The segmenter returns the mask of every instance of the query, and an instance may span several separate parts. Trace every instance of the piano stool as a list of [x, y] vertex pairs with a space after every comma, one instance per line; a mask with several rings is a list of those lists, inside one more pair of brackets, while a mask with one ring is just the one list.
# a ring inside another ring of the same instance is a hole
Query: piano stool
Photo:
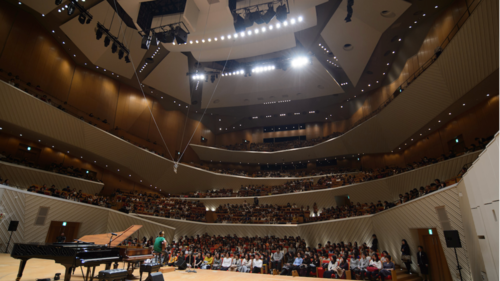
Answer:
[[128, 274], [127, 270], [123, 269], [110, 269], [108, 270], [103, 270], [99, 272], [98, 277], [99, 280], [110, 281], [121, 280], [125, 281], [125, 278], [126, 280]]
[[151, 275], [151, 273], [158, 272], [161, 266], [161, 264], [157, 263], [151, 263], [147, 264], [141, 264], [140, 269], [140, 281], [142, 281], [142, 278], [143, 272], [147, 272], [148, 273], [148, 277], [144, 280], [149, 281], [151, 281], [152, 280]]

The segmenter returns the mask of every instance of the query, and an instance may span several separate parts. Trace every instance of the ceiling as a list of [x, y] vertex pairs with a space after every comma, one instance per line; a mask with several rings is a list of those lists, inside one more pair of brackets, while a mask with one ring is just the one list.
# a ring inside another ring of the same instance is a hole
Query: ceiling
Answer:
[[[57, 10], [67, 4], [68, 0], [57, 6], [51, 1], [25, 0], [22, 7], [47, 15], [43, 18], [50, 21], [49, 29], [60, 28], [69, 42], [70, 52], [78, 63], [139, 89], [152, 96], [166, 109], [188, 106], [189, 117], [201, 121], [216, 134], [220, 127], [242, 129], [268, 124], [269, 120], [247, 121], [252, 116], [278, 115], [282, 113], [316, 111], [322, 114], [293, 117], [289, 120], [273, 120], [272, 123], [284, 122], [291, 123], [335, 121], [347, 119], [361, 106], [368, 95], [379, 87], [390, 82], [397, 77], [407, 59], [416, 53], [433, 21], [453, 0], [381, 0], [377, 1], [359, 0], [354, 1], [352, 21], [346, 23], [347, 0], [289, 0], [290, 10], [288, 26], [276, 29], [278, 21], [274, 19], [268, 24], [254, 25], [247, 30], [245, 37], [234, 38], [235, 31], [227, 1], [187, 0], [184, 13], [157, 16], [152, 19], [152, 27], [182, 20], [189, 29], [188, 43], [184, 45], [163, 44], [148, 50], [141, 49], [140, 27], [137, 22], [142, 0], [88, 0], [79, 2], [95, 17], [91, 23], [83, 25], [78, 22], [78, 10], [71, 16]], [[219, 77], [213, 82], [192, 81], [187, 74], [199, 71], [209, 70], [221, 73], [236, 71], [244, 67], [290, 59], [298, 55], [305, 55], [312, 58], [312, 63], [301, 69], [276, 70], [255, 74], [250, 77], [237, 76]], [[111, 47], [104, 47], [103, 39], [96, 41], [95, 30], [97, 22], [103, 24], [129, 48], [131, 63], [126, 63], [111, 52]], [[120, 13], [127, 24], [116, 15], [111, 23], [115, 8], [127, 14]], [[237, 8], [248, 6], [248, 1], [237, 1]], [[253, 0], [251, 4], [269, 2], [265, 0]], [[417, 19], [419, 24], [408, 28]], [[222, 116], [226, 120], [222, 123], [217, 122]], [[394, 55], [386, 56], [388, 51], [394, 51]], [[394, 42], [395, 35], [403, 40]], [[342, 104], [345, 110], [335, 110]], [[276, 103], [283, 100], [290, 101], [282, 104]], [[345, 44], [352, 44], [346, 49]]]

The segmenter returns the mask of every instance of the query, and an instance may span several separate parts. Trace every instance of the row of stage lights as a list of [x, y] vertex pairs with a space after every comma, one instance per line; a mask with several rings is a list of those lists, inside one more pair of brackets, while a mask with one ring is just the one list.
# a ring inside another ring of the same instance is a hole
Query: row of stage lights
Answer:
[[[269, 27], [256, 28], [252, 31], [253, 30], [243, 31], [238, 33], [234, 33], [233, 35], [228, 34], [227, 36], [223, 36], [212, 38], [197, 40], [191, 40], [190, 39], [189, 44], [195, 44], [204, 43], [208, 42], [208, 43], [220, 41], [224, 41], [226, 39], [232, 39], [243, 38], [246, 36], [250, 36], [254, 34], [264, 33], [267, 31], [271, 31], [275, 29], [279, 29], [283, 26], [284, 27], [286, 27], [290, 25], [294, 25], [298, 22], [302, 22], [304, 17], [300, 16], [297, 20], [294, 18], [290, 19], [290, 24], [288, 21], [284, 21], [283, 24], [279, 23], [275, 24], [275, 26], [271, 25], [267, 26]], [[171, 44], [176, 45], [175, 41]], [[177, 44], [180, 45], [186, 45], [184, 44]]]

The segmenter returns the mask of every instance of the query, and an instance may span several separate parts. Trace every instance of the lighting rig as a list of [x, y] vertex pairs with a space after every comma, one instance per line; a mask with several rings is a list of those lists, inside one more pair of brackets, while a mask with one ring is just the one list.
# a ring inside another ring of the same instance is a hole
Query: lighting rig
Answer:
[[253, 24], [268, 24], [274, 17], [283, 24], [287, 20], [287, 16], [290, 12], [288, 0], [276, 0], [268, 2], [245, 7], [241, 8], [236, 8], [236, 0], [229, 0], [229, 7], [233, 17], [233, 21], [235, 29], [237, 33], [246, 31], [244, 30], [249, 27], [253, 26]]
[[214, 83], [216, 78], [217, 79], [218, 79], [220, 74], [220, 72], [214, 71], [205, 71], [201, 72], [195, 71], [197, 72], [189, 72], [185, 74], [188, 76], [190, 76], [193, 81], [203, 81], [208, 82], [209, 78], [212, 84], [213, 83]]
[[182, 21], [180, 22], [155, 27], [145, 31], [139, 31], [139, 33], [142, 37], [141, 48], [147, 50], [151, 46], [158, 46], [159, 42], [166, 43], [171, 43], [175, 44], [175, 40], [179, 44], [186, 44], [187, 38], [190, 33], [188, 29]]
[[[82, 24], [88, 24], [92, 21], [93, 17], [88, 11], [88, 10], [78, 3], [78, 0], [70, 0], [70, 3], [59, 9], [58, 8], [58, 12], [64, 11], [65, 7], [67, 10], [68, 15], [72, 15], [74, 12], [76, 8], [80, 11], [80, 16], [79, 14], [78, 21]], [[63, 1], [61, 0], [55, 0], [55, 5], [60, 5]]]
[[221, 74], [222, 77], [233, 76], [244, 75], [244, 77], [251, 76], [254, 74], [260, 74], [258, 73], [273, 71], [277, 69], [281, 69], [285, 71], [289, 68], [299, 68], [303, 67], [308, 64], [312, 64], [312, 58], [309, 56], [297, 56], [297, 57], [275, 60], [272, 62], [264, 62], [240, 67], [233, 70], [228, 70]]
[[116, 53], [118, 50], [118, 58], [121, 59], [125, 56], [125, 61], [126, 63], [130, 63], [130, 61], [129, 56], [130, 52], [125, 46], [122, 42], [120, 42], [118, 38], [111, 34], [110, 32], [105, 26], [98, 22], [97, 24], [96, 31], [96, 40], [100, 40], [105, 33], [106, 36], [104, 40], [104, 47], [108, 47], [112, 40], [113, 43], [111, 49], [112, 47], [112, 53]]

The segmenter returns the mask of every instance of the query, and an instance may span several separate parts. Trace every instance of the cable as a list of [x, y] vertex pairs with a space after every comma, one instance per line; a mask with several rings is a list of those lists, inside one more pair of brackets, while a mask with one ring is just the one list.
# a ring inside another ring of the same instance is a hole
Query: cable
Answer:
[[[151, 108], [147, 102], [147, 106], [153, 121], [154, 121], [155, 125], [160, 136], [170, 157], [175, 164], [175, 161], [171, 154], [165, 141], [157, 123], [152, 112]], [[129, 58], [133, 67], [134, 71], [134, 73], [139, 84], [139, 86], [144, 98], [146, 99], [145, 93], [144, 93], [143, 89], [142, 84], [139, 79], [132, 57], [130, 56]], [[116, 0], [114, 0], [115, 9], [117, 9], [116, 2]], [[131, 40], [130, 39], [129, 43], [132, 41], [132, 37]]]
[[[221, 80], [222, 79], [218, 79], [217, 83], [211, 96], [203, 113], [193, 133], [184, 150], [179, 158], [177, 162], [177, 164], [179, 163], [187, 148], [198, 128], [201, 123], [201, 121], [203, 118], [209, 106], [217, 88]], [[222, 72], [224, 72], [225, 69], [229, 58], [232, 51], [233, 46], [231, 46], [231, 48], [226, 59]]]

